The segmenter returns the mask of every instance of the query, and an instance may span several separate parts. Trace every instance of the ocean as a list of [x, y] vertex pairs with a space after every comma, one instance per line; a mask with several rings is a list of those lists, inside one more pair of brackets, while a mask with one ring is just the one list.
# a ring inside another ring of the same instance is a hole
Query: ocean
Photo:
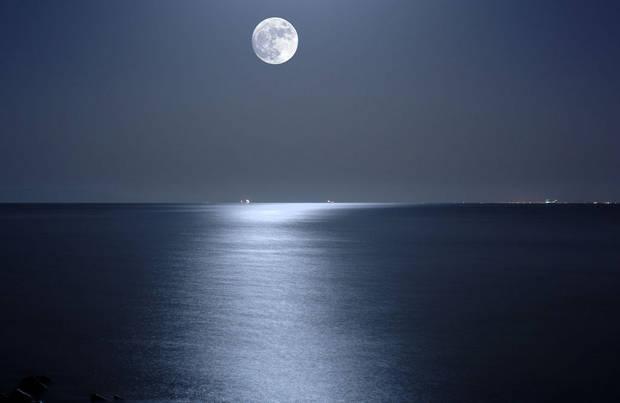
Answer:
[[0, 207], [0, 391], [8, 392], [24, 376], [41, 373], [53, 379], [46, 401], [87, 401], [89, 393], [118, 394], [132, 401], [183, 402], [226, 401], [390, 401], [437, 402], [614, 401], [620, 397], [620, 207], [612, 205], [492, 205], [314, 204], [185, 205], [7, 204]]

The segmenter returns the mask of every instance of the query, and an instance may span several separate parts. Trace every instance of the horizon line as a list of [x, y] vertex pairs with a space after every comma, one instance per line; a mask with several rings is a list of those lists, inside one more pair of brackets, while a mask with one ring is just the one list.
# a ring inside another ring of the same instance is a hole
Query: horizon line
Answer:
[[207, 201], [195, 202], [155, 201], [0, 201], [0, 205], [220, 205], [275, 204], [366, 204], [419, 205], [615, 205], [620, 204], [620, 201], [612, 200], [599, 201], [595, 200], [591, 201], [544, 201], [535, 200], [533, 201], [426, 201], [422, 202], [418, 201], [252, 201], [246, 204], [239, 201]]

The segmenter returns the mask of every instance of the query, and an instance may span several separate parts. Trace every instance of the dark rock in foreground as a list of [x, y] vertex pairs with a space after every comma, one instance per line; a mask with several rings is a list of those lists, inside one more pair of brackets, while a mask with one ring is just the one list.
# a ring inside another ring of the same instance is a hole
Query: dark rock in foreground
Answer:
[[21, 380], [16, 388], [11, 391], [8, 395], [0, 394], [0, 402], [5, 403], [32, 403], [39, 402], [43, 395], [47, 391], [48, 386], [51, 382], [50, 378], [43, 376], [29, 376]]

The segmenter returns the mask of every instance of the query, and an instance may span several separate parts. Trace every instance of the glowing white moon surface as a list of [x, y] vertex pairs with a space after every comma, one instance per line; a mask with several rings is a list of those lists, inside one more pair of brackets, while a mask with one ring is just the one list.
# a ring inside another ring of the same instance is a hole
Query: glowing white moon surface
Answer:
[[292, 58], [297, 51], [298, 43], [298, 35], [293, 25], [286, 20], [278, 17], [272, 17], [264, 20], [257, 25], [252, 34], [252, 46], [255, 53], [261, 60], [269, 64], [281, 64], [286, 62]]

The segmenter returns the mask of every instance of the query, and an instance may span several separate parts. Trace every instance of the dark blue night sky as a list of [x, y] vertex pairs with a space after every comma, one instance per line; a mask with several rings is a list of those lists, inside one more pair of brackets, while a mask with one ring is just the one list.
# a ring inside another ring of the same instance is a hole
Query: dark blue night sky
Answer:
[[[259, 201], [318, 201], [329, 199], [356, 201], [495, 201], [556, 199], [573, 201], [620, 200], [620, 4], [616, 1], [498, 1], [486, 0], [362, 1], [358, 0], [256, 1], [65, 1], [3, 0], [0, 4], [0, 201], [227, 201], [247, 197]], [[269, 16], [280, 16], [292, 22], [300, 35], [299, 50], [290, 62], [275, 67], [261, 62], [252, 52], [250, 36], [257, 23]]]

